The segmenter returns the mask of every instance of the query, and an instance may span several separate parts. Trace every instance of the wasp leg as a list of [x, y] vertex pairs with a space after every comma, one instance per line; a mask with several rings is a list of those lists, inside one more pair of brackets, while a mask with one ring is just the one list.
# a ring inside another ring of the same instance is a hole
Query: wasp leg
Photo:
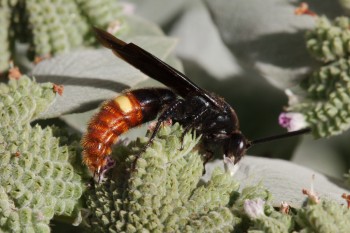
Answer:
[[205, 166], [206, 164], [207, 163], [213, 158], [214, 154], [214, 152], [210, 150], [206, 150], [206, 152], [204, 156], [203, 167], [203, 172], [202, 174], [203, 176], [206, 172]]
[[149, 140], [142, 150], [137, 154], [136, 155], [131, 167], [132, 171], [135, 171], [136, 165], [136, 163], [141, 154], [151, 145], [155, 137], [160, 129], [161, 124], [169, 118], [171, 118], [183, 105], [184, 104], [184, 100], [182, 99], [176, 99], [174, 102], [167, 107], [159, 117], [152, 133]]
[[100, 182], [101, 179], [100, 174], [98, 170], [100, 169], [98, 169], [94, 171], [93, 176], [93, 178], [94, 182], [97, 178], [97, 183], [101, 183]]
[[195, 115], [190, 124], [185, 127], [184, 131], [181, 136], [181, 145], [180, 150], [183, 150], [184, 142], [184, 138], [187, 133], [192, 129], [197, 128], [195, 127], [202, 123], [203, 117], [208, 112], [208, 108], [203, 108], [196, 114]]
[[157, 121], [157, 122], [156, 126], [155, 126], [151, 136], [145, 147], [145, 149], [150, 146], [154, 139], [160, 129], [161, 124], [169, 118], [170, 118], [178, 111], [179, 107], [182, 107], [184, 103], [184, 100], [182, 99], [177, 99], [168, 107], [167, 107], [159, 117]]

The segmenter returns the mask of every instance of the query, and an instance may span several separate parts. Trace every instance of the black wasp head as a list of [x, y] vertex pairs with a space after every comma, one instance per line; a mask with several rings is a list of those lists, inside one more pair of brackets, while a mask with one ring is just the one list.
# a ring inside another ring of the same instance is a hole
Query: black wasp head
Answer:
[[249, 143], [245, 137], [241, 132], [233, 132], [230, 136], [226, 141], [224, 145], [224, 150], [226, 159], [228, 159], [235, 164], [237, 164], [241, 159], [244, 155], [247, 148], [248, 146], [249, 148]]

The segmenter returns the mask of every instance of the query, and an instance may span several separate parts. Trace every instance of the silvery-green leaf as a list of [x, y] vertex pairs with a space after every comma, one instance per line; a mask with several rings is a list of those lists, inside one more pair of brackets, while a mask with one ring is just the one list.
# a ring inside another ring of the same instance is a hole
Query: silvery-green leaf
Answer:
[[[305, 30], [312, 28], [315, 22], [315, 18], [307, 15], [298, 16], [293, 13], [299, 3], [285, 0], [267, 0], [263, 1], [257, 0], [238, 0], [232, 1], [220, 0], [214, 1], [206, 0], [208, 7], [224, 41], [246, 69], [254, 69], [260, 74], [266, 78], [273, 84], [283, 89], [290, 85], [294, 85], [296, 80], [309, 71], [310, 67], [314, 64], [314, 60], [307, 54], [304, 38]], [[336, 1], [330, 0], [321, 1], [313, 0], [308, 2], [310, 9], [321, 15], [325, 13], [332, 16], [341, 12], [339, 5]]]
[[189, 1], [183, 0], [179, 0], [175, 1], [171, 0], [151, 0], [143, 1], [127, 0], [126, 2], [130, 3], [134, 5], [135, 14], [142, 16], [158, 24], [162, 25], [167, 23], [177, 16], [182, 9], [187, 5]]
[[197, 64], [212, 76], [219, 79], [223, 79], [239, 73], [240, 69], [231, 53], [223, 43], [211, 19], [208, 11], [201, 1], [186, 9], [169, 34], [179, 39], [179, 43], [176, 49], [177, 54], [183, 59]]
[[[330, 179], [330, 178], [309, 168], [304, 167], [284, 160], [274, 159], [269, 159], [250, 156], [245, 156], [239, 164], [239, 168], [233, 178], [240, 182], [242, 188], [247, 186], [256, 185], [260, 182], [271, 192], [273, 199], [272, 201], [274, 206], [279, 206], [282, 201], [285, 201], [293, 207], [301, 207], [306, 198], [302, 193], [302, 189], [310, 189], [312, 181], [314, 190], [321, 198], [329, 199], [337, 201], [340, 203], [345, 204], [345, 200], [340, 197], [344, 193], [348, 193], [349, 191], [339, 185], [339, 181]], [[219, 160], [207, 166], [206, 170], [208, 174], [204, 177], [206, 178], [210, 177], [210, 173], [215, 166], [223, 166], [222, 160]], [[314, 181], [311, 180], [313, 175], [315, 175]]]
[[[34, 68], [33, 73], [37, 80], [41, 82], [49, 81], [57, 84], [64, 85], [64, 90], [63, 95], [58, 97], [56, 102], [42, 115], [42, 118], [56, 117], [64, 114], [80, 112], [95, 108], [104, 100], [115, 96], [122, 91], [133, 86], [146, 79], [146, 76], [130, 65], [118, 58], [109, 50], [103, 48], [94, 50], [92, 49], [81, 50], [58, 56], [41, 62]], [[176, 40], [161, 36], [138, 36], [130, 39], [135, 43], [162, 59], [167, 57], [176, 44]]]
[[127, 29], [125, 34], [120, 35], [120, 38], [124, 40], [135, 37], [136, 36], [164, 36], [164, 33], [161, 28], [157, 25], [136, 15], [125, 15], [124, 17], [126, 25], [127, 25]]
[[348, 139], [347, 135], [343, 135], [345, 136], [330, 139], [326, 138], [315, 140], [311, 137], [304, 137], [302, 141], [295, 151], [291, 160], [292, 161], [297, 164], [303, 165], [333, 177], [343, 178], [343, 174], [348, 171], [348, 167], [343, 157], [341, 152], [339, 151], [339, 147], [334, 146], [334, 142], [342, 138]]

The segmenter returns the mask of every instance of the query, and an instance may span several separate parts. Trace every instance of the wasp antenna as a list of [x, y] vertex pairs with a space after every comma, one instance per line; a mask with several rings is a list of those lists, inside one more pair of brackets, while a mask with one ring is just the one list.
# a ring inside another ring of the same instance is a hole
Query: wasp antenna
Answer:
[[101, 44], [105, 47], [111, 49], [116, 52], [121, 50], [127, 43], [115, 37], [111, 34], [103, 30], [96, 27], [93, 27], [96, 37]]
[[311, 128], [305, 128], [303, 129], [294, 131], [281, 134], [271, 136], [263, 138], [253, 140], [248, 142], [247, 144], [247, 148], [251, 147], [253, 145], [266, 142], [272, 141], [280, 139], [287, 138], [304, 134], [309, 133], [311, 132]]

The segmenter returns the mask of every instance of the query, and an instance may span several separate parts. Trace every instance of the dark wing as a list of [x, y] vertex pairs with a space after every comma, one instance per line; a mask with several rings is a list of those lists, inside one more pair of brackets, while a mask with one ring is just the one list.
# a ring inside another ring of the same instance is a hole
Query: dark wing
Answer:
[[136, 45], [132, 43], [127, 43], [115, 37], [109, 33], [98, 28], [94, 28], [96, 35], [98, 39], [102, 44], [104, 46], [110, 49], [119, 57], [150, 77], [162, 83], [173, 90], [178, 94], [184, 98], [185, 98], [189, 95], [199, 95], [204, 97], [215, 105], [219, 105], [217, 100], [207, 92], [199, 87], [191, 81], [182, 73], [170, 66], [148, 52]]

